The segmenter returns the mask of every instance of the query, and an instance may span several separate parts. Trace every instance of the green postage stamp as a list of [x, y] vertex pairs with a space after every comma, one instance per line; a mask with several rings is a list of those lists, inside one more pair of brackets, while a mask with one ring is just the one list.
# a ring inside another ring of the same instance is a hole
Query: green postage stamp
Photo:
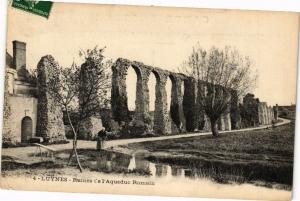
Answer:
[[13, 0], [12, 3], [12, 7], [14, 7], [31, 13], [42, 16], [48, 18], [50, 13], [53, 2], [49, 1], [45, 1], [27, 0]]

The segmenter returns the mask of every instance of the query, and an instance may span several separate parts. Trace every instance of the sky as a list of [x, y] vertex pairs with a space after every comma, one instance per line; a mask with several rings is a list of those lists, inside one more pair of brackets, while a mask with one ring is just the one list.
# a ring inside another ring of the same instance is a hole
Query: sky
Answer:
[[[138, 61], [151, 65], [172, 71], [176, 71], [183, 61], [187, 59], [197, 42], [204, 48], [208, 49], [213, 46], [222, 48], [228, 45], [237, 48], [242, 54], [250, 57], [253, 62], [253, 70], [257, 70], [258, 74], [257, 88], [252, 92], [262, 101], [266, 101], [270, 105], [289, 105], [296, 102], [296, 86], [298, 43], [298, 31], [299, 17], [297, 13], [227, 10], [194, 9], [188, 8], [169, 8], [84, 4], [54, 3], [49, 19], [38, 16], [10, 7], [8, 13], [7, 51], [12, 54], [12, 40], [27, 42], [27, 68], [36, 68], [37, 64], [41, 57], [50, 54], [63, 66], [69, 66], [73, 61], [81, 62], [78, 55], [79, 49], [83, 50], [97, 46], [106, 47], [105, 56], [114, 60], [120, 57]], [[131, 96], [135, 96], [134, 90], [129, 89]]]

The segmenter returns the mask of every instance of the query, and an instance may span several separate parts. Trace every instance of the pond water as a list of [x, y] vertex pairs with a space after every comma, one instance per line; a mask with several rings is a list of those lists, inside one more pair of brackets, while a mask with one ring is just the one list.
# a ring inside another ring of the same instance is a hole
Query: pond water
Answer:
[[185, 169], [181, 167], [173, 165], [169, 165], [160, 163], [154, 163], [144, 159], [144, 155], [136, 154], [129, 155], [116, 152], [99, 152], [98, 156], [96, 157], [96, 161], [89, 161], [89, 165], [91, 169], [101, 172], [106, 172], [111, 173], [109, 172], [120, 173], [136, 173], [147, 176], [152, 177], [162, 177], [167, 178], [176, 177], [185, 178], [183, 177], [195, 178], [199, 176], [196, 169], [192, 170], [193, 169]]
[[[85, 163], [91, 170], [105, 173], [130, 174], [138, 175], [152, 178], [169, 179], [173, 178], [174, 179], [182, 178], [190, 180], [190, 179], [194, 180], [207, 179], [219, 183], [254, 183], [265, 186], [278, 188], [291, 189], [290, 179], [286, 173], [286, 169], [279, 167], [280, 168], [267, 167], [255, 164], [237, 163], [225, 161], [221, 161], [181, 158], [174, 158], [166, 156], [162, 158], [156, 158], [151, 155], [140, 153], [135, 153], [131, 155], [118, 152], [101, 150], [103, 151], [93, 153]], [[281, 169], [285, 169], [282, 173]]]

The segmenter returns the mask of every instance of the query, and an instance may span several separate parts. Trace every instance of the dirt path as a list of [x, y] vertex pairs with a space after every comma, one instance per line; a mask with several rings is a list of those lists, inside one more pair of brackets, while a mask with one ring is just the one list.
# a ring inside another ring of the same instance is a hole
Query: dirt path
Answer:
[[[211, 135], [211, 132], [206, 132], [202, 133], [197, 133], [185, 134], [175, 135], [145, 138], [124, 139], [107, 141], [105, 146], [106, 148], [133, 143], [151, 141], [155, 141], [171, 139], [182, 138], [194, 137], [196, 136]], [[2, 149], [2, 156], [7, 156], [16, 157], [20, 159], [26, 160], [26, 157], [28, 160], [28, 155], [31, 154], [35, 153], [36, 149], [36, 147], [19, 147], [17, 148], [10, 148]], [[87, 141], [79, 140], [78, 143], [78, 148], [81, 149], [96, 148], [96, 141]], [[237, 132], [250, 131], [255, 130], [264, 129], [268, 127], [271, 127], [271, 125], [264, 125], [257, 127], [253, 128], [249, 128], [237, 130], [227, 131], [220, 131], [220, 133], [228, 133]], [[49, 145], [49, 147], [51, 147], [57, 150], [57, 151], [61, 150], [72, 149], [72, 142], [67, 144]], [[277, 126], [279, 126], [287, 124], [291, 122], [290, 120], [279, 118], [283, 121], [277, 124]], [[32, 156], [31, 159], [32, 161]]]

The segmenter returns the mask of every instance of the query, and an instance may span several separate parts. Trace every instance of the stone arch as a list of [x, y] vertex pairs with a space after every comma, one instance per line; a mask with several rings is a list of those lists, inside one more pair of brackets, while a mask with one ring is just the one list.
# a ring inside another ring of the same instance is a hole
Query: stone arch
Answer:
[[174, 82], [175, 82], [172, 76], [171, 77], [169, 73], [167, 76], [165, 88], [166, 88], [166, 93], [167, 109], [168, 113], [170, 113], [171, 108], [172, 92], [172, 91], [174, 87]]
[[152, 69], [151, 70], [149, 73], [147, 85], [148, 89], [148, 114], [151, 120], [151, 129], [154, 130], [154, 121], [155, 113], [157, 109], [157, 105], [156, 103], [157, 99], [156, 94], [157, 96], [157, 87], [160, 79], [158, 73]]
[[125, 59], [118, 59], [112, 67], [112, 88], [111, 95], [112, 113], [113, 119], [119, 123], [123, 122], [127, 123], [131, 120], [128, 107], [128, 98], [127, 93], [126, 78], [129, 68], [132, 67], [137, 75], [137, 81], [135, 86], [136, 90], [135, 109], [134, 116], [135, 119], [139, 119], [143, 118], [143, 111], [145, 103], [144, 101], [144, 96], [145, 92], [144, 87], [144, 77], [141, 67], [137, 64]]
[[180, 80], [180, 89], [182, 96], [184, 93], [185, 89], [184, 85], [184, 81], [182, 80]]
[[[125, 75], [126, 83], [126, 88], [127, 100], [127, 104], [128, 112], [129, 110], [130, 112], [132, 107], [134, 112], [136, 110], [137, 96], [138, 98], [137, 90], [140, 84], [139, 84], [141, 81], [141, 72], [138, 66], [130, 65], [126, 70], [126, 77]], [[134, 99], [133, 103], [131, 103], [130, 99]], [[135, 104], [133, 108], [131, 104]], [[129, 93], [133, 91], [135, 93]], [[133, 74], [130, 72], [134, 72]]]
[[[199, 81], [198, 81], [192, 77], [178, 73], [174, 73], [154, 67], [145, 65], [142, 63], [125, 59], [119, 58], [112, 67], [113, 74], [112, 77], [112, 90], [111, 97], [112, 115], [114, 120], [118, 121], [119, 125], [123, 122], [129, 122], [126, 87], [125, 78], [128, 68], [132, 67], [135, 71], [137, 75], [135, 110], [135, 119], [140, 120], [141, 126], [147, 126], [149, 118], [149, 94], [148, 81], [151, 73], [153, 73], [156, 79], [155, 90], [155, 102], [153, 120], [153, 129], [156, 134], [163, 134], [174, 133], [184, 131], [192, 131], [209, 128], [207, 117], [199, 105], [203, 93], [207, 93], [204, 87], [199, 86]], [[167, 99], [166, 82], [169, 77], [172, 83], [171, 91], [170, 112], [169, 112], [167, 104]], [[228, 119], [230, 122], [230, 118], [228, 114]]]
[[162, 134], [166, 134], [171, 132], [170, 126], [168, 124], [168, 119], [167, 100], [167, 96], [165, 87], [167, 79], [168, 74], [166, 74], [163, 70], [157, 69], [153, 69], [152, 71], [155, 75], [157, 77], [157, 81], [155, 89], [155, 103], [154, 122], [154, 126], [153, 128], [155, 133]]
[[127, 103], [128, 119], [129, 122], [133, 119], [137, 121], [145, 121], [148, 115], [149, 109], [148, 110], [149, 100], [148, 88], [147, 84], [149, 75], [148, 69], [143, 66], [137, 63], [133, 63], [127, 67], [126, 70], [126, 76], [128, 72], [128, 70], [131, 66], [133, 68], [135, 72], [137, 77], [136, 84], [135, 86], [130, 86], [136, 88], [135, 99], [135, 110], [133, 116], [130, 115], [130, 112], [128, 108], [128, 103], [127, 86], [125, 86]]
[[[156, 93], [156, 89], [155, 91], [156, 86], [159, 81], [159, 76], [156, 72], [152, 70], [151, 72], [150, 70], [150, 72], [147, 85], [148, 85], [149, 95], [149, 111], [154, 112], [155, 110]], [[154, 88], [153, 86], [154, 83]], [[153, 107], [152, 105], [153, 103]], [[149, 87], [150, 86], [152, 87]]]
[[33, 125], [32, 118], [28, 116], [26, 116], [22, 119], [21, 126], [21, 142], [26, 143], [24, 142], [28, 142], [28, 140], [32, 137], [33, 133]]

